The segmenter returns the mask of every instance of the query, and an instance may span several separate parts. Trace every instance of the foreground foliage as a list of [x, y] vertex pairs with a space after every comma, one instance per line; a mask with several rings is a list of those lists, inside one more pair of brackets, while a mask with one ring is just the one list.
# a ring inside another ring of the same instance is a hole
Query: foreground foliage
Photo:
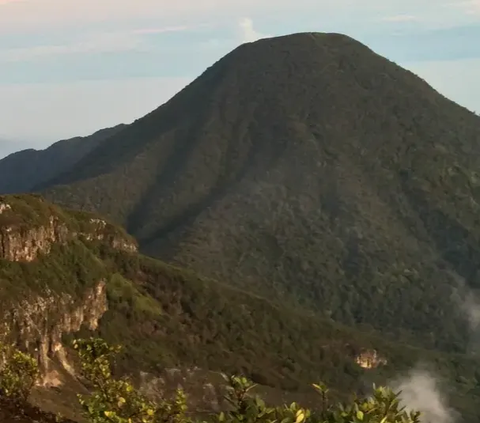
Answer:
[[82, 373], [86, 380], [90, 383], [93, 390], [92, 394], [88, 396], [79, 395], [79, 400], [88, 421], [94, 423], [106, 423], [110, 422], [121, 423], [154, 423], [161, 422], [178, 423], [187, 421], [184, 413], [186, 412], [185, 397], [179, 390], [175, 401], [152, 401], [138, 391], [127, 378], [116, 379], [112, 376], [111, 359], [120, 351], [120, 347], [111, 347], [101, 339], [92, 339], [86, 340], [78, 340], [74, 341], [74, 347], [78, 352], [81, 362]]
[[[321, 384], [313, 385], [318, 392], [322, 406], [320, 411], [314, 412], [295, 403], [278, 407], [268, 407], [260, 397], [249, 394], [255, 385], [244, 377], [226, 376], [227, 392], [226, 398], [231, 407], [228, 411], [210, 416], [210, 421], [218, 423], [308, 423], [357, 423], [361, 422], [378, 423], [419, 423], [419, 412], [408, 412], [400, 406], [399, 395], [386, 388], [376, 388], [371, 398], [355, 398], [350, 404], [328, 404], [328, 389]], [[112, 347], [100, 338], [91, 338], [87, 340], [78, 340], [74, 342], [74, 347], [79, 353], [83, 375], [92, 384], [92, 393], [87, 396], [78, 396], [87, 420], [92, 423], [183, 423], [192, 421], [186, 414], [187, 408], [184, 394], [180, 389], [173, 400], [152, 401], [138, 391], [128, 379], [116, 379], [112, 376], [111, 361], [120, 350], [120, 347]]]
[[39, 375], [39, 371], [37, 361], [29, 355], [20, 351], [12, 346], [0, 344], [0, 396], [8, 398], [18, 403], [25, 403]]

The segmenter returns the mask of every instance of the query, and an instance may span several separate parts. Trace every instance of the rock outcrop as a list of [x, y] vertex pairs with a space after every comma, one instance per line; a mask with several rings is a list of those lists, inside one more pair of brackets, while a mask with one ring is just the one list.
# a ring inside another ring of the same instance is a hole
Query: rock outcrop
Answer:
[[137, 245], [133, 240], [118, 231], [113, 231], [112, 226], [102, 219], [91, 217], [83, 217], [81, 225], [73, 218], [73, 222], [66, 219], [64, 215], [56, 214], [54, 208], [49, 216], [45, 216], [45, 211], [35, 206], [42, 205], [43, 199], [31, 196], [30, 200], [31, 224], [25, 216], [18, 216], [22, 211], [19, 206], [15, 207], [18, 200], [17, 196], [0, 196], [0, 245], [0, 259], [11, 261], [24, 261], [29, 262], [35, 260], [39, 254], [48, 254], [55, 243], [64, 244], [69, 241], [80, 238], [89, 241], [99, 240], [114, 248], [132, 252], [137, 251]]
[[44, 254], [48, 254], [51, 248], [54, 243], [65, 243], [69, 237], [68, 228], [52, 216], [49, 220], [48, 225], [42, 226], [20, 231], [13, 226], [5, 226], [0, 228], [0, 258], [10, 261], [33, 261], [40, 253]]
[[37, 296], [22, 300], [16, 305], [6, 310], [0, 310], [0, 341], [13, 343], [30, 353], [38, 359], [41, 372], [41, 379], [38, 383], [44, 386], [55, 386], [62, 383], [62, 377], [59, 371], [59, 367], [73, 376], [75, 372], [72, 364], [68, 361], [67, 353], [61, 339], [64, 335], [77, 332], [84, 326], [91, 330], [95, 330], [101, 317], [108, 309], [106, 293], [106, 283], [101, 281], [94, 287], [86, 290], [82, 298], [77, 299], [68, 294], [55, 294], [50, 292], [43, 296]]
[[387, 360], [384, 357], [380, 356], [376, 350], [372, 349], [373, 350], [366, 350], [362, 352], [355, 357], [355, 362], [361, 367], [365, 369], [374, 369], [380, 366], [387, 364]]
[[[41, 372], [40, 386], [55, 386], [61, 384], [65, 376], [74, 375], [74, 367], [68, 358], [67, 350], [61, 341], [64, 335], [78, 332], [83, 326], [94, 331], [97, 327], [100, 319], [107, 310], [106, 281], [93, 279], [86, 283], [84, 280], [75, 285], [75, 276], [68, 284], [54, 289], [48, 285], [48, 280], [36, 281], [34, 272], [29, 281], [15, 294], [10, 295], [8, 289], [12, 290], [12, 285], [8, 286], [9, 276], [5, 274], [7, 284], [2, 286], [2, 276], [0, 273], [0, 342], [15, 344], [38, 359]], [[69, 242], [77, 240], [87, 243], [98, 241], [113, 248], [133, 252], [137, 250], [135, 241], [119, 229], [101, 219], [88, 214], [64, 210], [45, 202], [41, 197], [33, 195], [16, 195], [14, 196], [0, 196], [0, 266], [9, 262], [33, 262], [41, 256], [50, 254], [54, 245], [59, 244], [67, 248]]]

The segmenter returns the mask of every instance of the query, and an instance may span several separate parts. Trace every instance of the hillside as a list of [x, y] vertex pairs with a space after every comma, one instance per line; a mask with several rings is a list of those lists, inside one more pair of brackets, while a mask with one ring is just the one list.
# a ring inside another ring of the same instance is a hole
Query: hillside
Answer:
[[[119, 132], [126, 125], [117, 125], [117, 126], [101, 130], [87, 137], [77, 137], [57, 142], [43, 150], [28, 149], [13, 153], [0, 160], [0, 194], [8, 194], [13, 193], [28, 192], [37, 184], [44, 183], [74, 166], [81, 158], [91, 151], [107, 138]], [[0, 153], [1, 151], [1, 141], [0, 139]]]
[[465, 352], [470, 344], [470, 333], [462, 304], [467, 288], [479, 288], [477, 270], [480, 264], [480, 225], [478, 219], [480, 199], [480, 118], [435, 92], [427, 83], [345, 35], [307, 33], [261, 40], [240, 46], [210, 68], [169, 102], [137, 121], [84, 157], [71, 171], [36, 189], [58, 204], [99, 212], [122, 224], [138, 239], [143, 252], [258, 294], [296, 304], [345, 324], [380, 330], [391, 338], [446, 351]]
[[[193, 365], [212, 370], [244, 371], [271, 386], [280, 386], [294, 390], [313, 377], [312, 371], [353, 384], [362, 369], [355, 364], [355, 358], [365, 349], [371, 348], [374, 341], [388, 350], [388, 345], [326, 320], [320, 320], [308, 313], [289, 309], [279, 304], [136, 253], [136, 243], [122, 230], [94, 215], [59, 208], [34, 195], [0, 196], [0, 271], [2, 312], [0, 318], [3, 339], [18, 340], [39, 349], [42, 367], [47, 373], [51, 362], [52, 345], [62, 341], [62, 337], [77, 332], [83, 327], [98, 331], [107, 341], [124, 343], [131, 348], [126, 357], [125, 367], [133, 364], [144, 370], [155, 370], [164, 366]], [[334, 356], [343, 371], [336, 375], [329, 362]], [[31, 322], [37, 327], [49, 326], [46, 338], [43, 330], [36, 333]], [[316, 338], [304, 346], [298, 345], [313, 333]], [[351, 375], [343, 373], [344, 366], [350, 366]], [[323, 348], [323, 359], [318, 360], [318, 354]]]
[[[270, 402], [290, 401], [313, 402], [306, 392], [311, 381], [324, 380], [339, 395], [353, 390], [361, 391], [373, 381], [387, 382], [422, 361], [426, 362], [451, 384], [449, 396], [453, 405], [462, 412], [468, 423], [479, 411], [477, 392], [480, 379], [478, 360], [460, 355], [445, 355], [386, 341], [374, 333], [363, 333], [311, 314], [252, 294], [138, 254], [135, 243], [124, 231], [93, 215], [61, 209], [36, 196], [0, 196], [0, 232], [3, 246], [0, 252], [0, 285], [1, 289], [0, 342], [12, 340], [38, 358], [42, 371], [42, 379], [32, 401], [49, 411], [59, 412], [70, 418], [76, 418], [73, 390], [82, 388], [75, 379], [75, 363], [68, 345], [73, 336], [97, 334], [112, 342], [125, 345], [126, 349], [116, 371], [137, 374], [147, 371], [148, 386], [159, 385], [161, 393], [176, 388], [178, 383], [185, 386], [197, 410], [209, 409], [222, 399], [217, 371], [246, 374], [262, 385], [260, 389]], [[213, 392], [204, 388], [212, 382]], [[164, 384], [158, 383], [160, 375]]]

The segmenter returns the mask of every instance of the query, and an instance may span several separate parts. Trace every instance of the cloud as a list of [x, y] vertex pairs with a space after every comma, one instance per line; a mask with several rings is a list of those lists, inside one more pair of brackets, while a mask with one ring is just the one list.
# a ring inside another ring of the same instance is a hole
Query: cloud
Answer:
[[146, 28], [136, 29], [132, 31], [132, 33], [137, 34], [158, 34], [172, 32], [176, 32], [185, 31], [191, 29], [191, 27], [184, 25], [182, 26], [174, 26], [154, 28]]
[[401, 15], [397, 15], [389, 16], [381, 18], [382, 21], [389, 22], [408, 22], [419, 21], [419, 17], [413, 15], [399, 14]]
[[365, 0], [361, 2], [355, 2], [351, 0], [337, 0], [333, 2], [329, 0], [262, 0], [230, 0], [226, 2], [222, 0], [178, 0], [174, 1], [158, 0], [84, 0], [80, 1], [50, 0], [24, 0], [15, 2], [15, 7], [10, 7], [0, 13], [0, 31], [15, 31], [27, 28], [31, 30], [54, 26], [56, 27], [83, 26], [87, 24], [102, 24], [107, 23], [146, 20], [152, 22], [183, 24], [204, 21], [225, 21], [241, 16], [256, 17], [261, 15], [275, 18], [281, 16], [290, 18], [294, 15], [308, 18], [315, 14], [334, 18], [344, 16], [347, 9], [348, 14], [359, 19], [369, 14], [395, 15], [413, 10], [428, 13], [439, 8], [430, 0], [408, 0], [385, 2], [378, 0]]
[[78, 39], [66, 44], [42, 45], [32, 47], [5, 49], [0, 51], [0, 61], [9, 62], [22, 61], [60, 55], [74, 54], [97, 53], [139, 51], [148, 51], [148, 45], [139, 31], [131, 31], [129, 32], [113, 32], [85, 34]]
[[480, 14], [480, 0], [463, 0], [459, 1], [456, 1], [448, 3], [444, 6], [460, 9], [466, 12], [467, 14], [472, 15]]
[[238, 26], [240, 38], [242, 43], [252, 42], [262, 38], [268, 37], [268, 35], [261, 33], [254, 29], [253, 20], [249, 18], [241, 18], [238, 22]]
[[471, 0], [467, 2], [466, 3], [467, 9], [467, 13], [474, 14], [480, 14], [480, 0]]

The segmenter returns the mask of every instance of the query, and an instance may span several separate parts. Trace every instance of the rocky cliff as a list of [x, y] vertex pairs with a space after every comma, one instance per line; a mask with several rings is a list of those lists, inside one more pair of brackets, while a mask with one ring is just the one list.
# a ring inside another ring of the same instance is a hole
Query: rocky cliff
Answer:
[[[38, 358], [42, 376], [39, 384], [46, 386], [55, 386], [62, 383], [62, 372], [73, 375], [74, 371], [62, 342], [62, 336], [80, 331], [83, 326], [94, 331], [100, 319], [107, 309], [106, 283], [103, 277], [93, 274], [86, 280], [84, 276], [85, 268], [92, 267], [84, 256], [81, 265], [73, 262], [67, 270], [74, 274], [70, 281], [62, 280], [62, 275], [55, 275], [62, 283], [54, 284], [39, 275], [48, 266], [52, 267], [51, 272], [62, 273], [69, 243], [76, 242], [89, 244], [96, 241], [124, 251], [134, 252], [137, 248], [133, 239], [104, 220], [88, 214], [62, 210], [46, 202], [39, 196], [0, 196], [0, 341], [13, 343], [28, 351]], [[85, 244], [84, 254], [91, 262], [96, 260], [93, 254], [89, 254]], [[48, 257], [56, 245], [61, 248], [55, 257]], [[15, 281], [21, 279], [24, 285], [19, 286]], [[28, 261], [30, 267], [22, 267]], [[75, 260], [81, 259], [72, 254]]]
[[107, 309], [106, 286], [104, 281], [100, 281], [97, 285], [92, 288], [86, 289], [82, 297], [76, 298], [69, 294], [57, 294], [49, 291], [43, 296], [31, 296], [5, 310], [0, 311], [0, 341], [9, 341], [28, 351], [38, 359], [41, 371], [41, 379], [38, 384], [45, 386], [58, 386], [63, 382], [62, 370], [73, 376], [75, 373], [72, 365], [69, 361], [67, 352], [62, 342], [62, 337], [67, 334], [78, 332], [84, 326], [91, 330], [95, 330], [98, 326], [99, 320]]
[[96, 240], [108, 243], [112, 247], [129, 251], [136, 251], [137, 247], [135, 241], [124, 233], [115, 228], [104, 220], [87, 214], [75, 212], [67, 213], [47, 203], [39, 196], [0, 196], [0, 258], [11, 261], [32, 261], [40, 254], [48, 254], [53, 244], [64, 244], [71, 240], [80, 238], [90, 241]]

